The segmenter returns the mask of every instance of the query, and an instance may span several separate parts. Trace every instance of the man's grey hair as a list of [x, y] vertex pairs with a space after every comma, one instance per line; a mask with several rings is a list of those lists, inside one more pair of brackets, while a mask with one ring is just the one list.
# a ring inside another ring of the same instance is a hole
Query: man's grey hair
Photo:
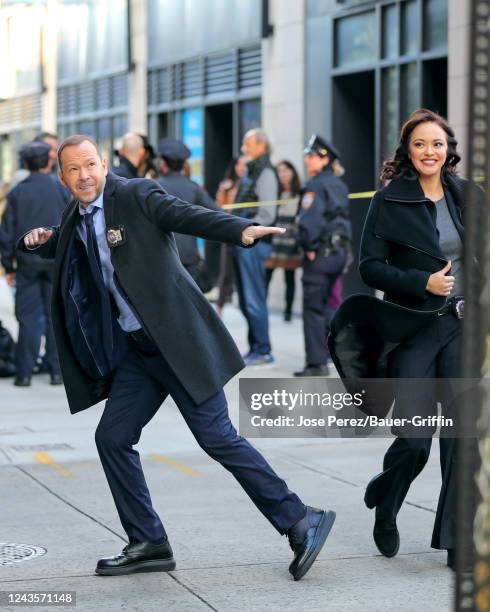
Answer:
[[271, 150], [271, 147], [269, 139], [265, 131], [261, 128], [253, 128], [247, 131], [246, 136], [254, 136], [256, 141], [256, 142], [265, 144], [265, 149], [267, 154], [270, 154]]

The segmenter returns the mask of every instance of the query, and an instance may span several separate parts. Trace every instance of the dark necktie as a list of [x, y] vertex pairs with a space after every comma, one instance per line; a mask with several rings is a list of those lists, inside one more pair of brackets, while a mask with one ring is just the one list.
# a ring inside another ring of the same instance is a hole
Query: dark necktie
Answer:
[[91, 274], [100, 295], [101, 310], [103, 334], [103, 344], [107, 359], [110, 363], [113, 349], [112, 318], [112, 308], [110, 294], [105, 284], [102, 272], [99, 253], [93, 219], [94, 214], [99, 210], [96, 207], [92, 212], [83, 215], [86, 231], [86, 241], [87, 253]]

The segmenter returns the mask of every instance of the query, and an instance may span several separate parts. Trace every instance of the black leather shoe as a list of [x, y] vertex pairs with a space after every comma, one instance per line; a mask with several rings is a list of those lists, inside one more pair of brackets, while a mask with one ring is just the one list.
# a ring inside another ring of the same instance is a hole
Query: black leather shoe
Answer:
[[61, 385], [63, 384], [63, 380], [61, 375], [59, 374], [52, 374], [50, 378], [50, 385]]
[[373, 535], [374, 540], [378, 549], [385, 557], [394, 557], [398, 552], [400, 544], [400, 539], [395, 520], [391, 521], [376, 519], [374, 524]]
[[31, 385], [31, 378], [27, 376], [25, 377], [16, 377], [14, 381], [14, 385], [20, 387], [27, 387]]
[[307, 365], [303, 370], [294, 372], [294, 377], [313, 377], [317, 376], [320, 377], [325, 376], [329, 376], [329, 370], [328, 365], [323, 365], [313, 366]]
[[379, 474], [374, 477], [371, 480], [367, 485], [364, 497], [364, 502], [367, 508], [371, 509], [378, 505], [378, 498], [379, 498], [377, 489], [378, 479], [380, 475]]
[[294, 558], [289, 567], [289, 571], [297, 582], [307, 573], [321, 550], [332, 527], [336, 516], [335, 512], [322, 510], [317, 508], [307, 507], [307, 511], [305, 517], [288, 530], [287, 535], [289, 540], [290, 546], [294, 553]]
[[175, 569], [176, 565], [171, 547], [167, 539], [161, 544], [153, 544], [150, 542], [132, 542], [125, 546], [120, 554], [113, 557], [105, 558], [98, 561], [95, 572], [100, 575], [122, 575], [134, 573], [164, 571], [170, 571]]

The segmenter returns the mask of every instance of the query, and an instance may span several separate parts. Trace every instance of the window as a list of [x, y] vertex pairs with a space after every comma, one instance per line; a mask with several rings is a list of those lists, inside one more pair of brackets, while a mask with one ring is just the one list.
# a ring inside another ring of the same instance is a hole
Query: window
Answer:
[[419, 49], [419, 19], [418, 6], [416, 0], [409, 0], [401, 4], [402, 14], [402, 54], [404, 55], [417, 53]]
[[390, 5], [383, 8], [382, 27], [382, 54], [383, 58], [394, 58], [398, 56], [399, 52], [399, 34], [398, 11], [396, 5]]
[[400, 119], [403, 123], [415, 109], [419, 106], [418, 99], [419, 81], [417, 71], [417, 64], [414, 62], [401, 66], [400, 99]]
[[429, 51], [446, 50], [447, 44], [448, 10], [448, 0], [424, 0], [423, 9], [423, 20], [424, 24], [423, 41], [423, 49]]
[[374, 12], [367, 12], [340, 19], [336, 21], [336, 42], [335, 57], [337, 66], [346, 66], [354, 64], [362, 64], [375, 61], [377, 57], [376, 30], [376, 17]]
[[398, 74], [396, 65], [382, 70], [382, 94], [381, 107], [382, 129], [382, 156], [391, 156], [394, 152], [398, 138], [399, 127], [398, 108]]

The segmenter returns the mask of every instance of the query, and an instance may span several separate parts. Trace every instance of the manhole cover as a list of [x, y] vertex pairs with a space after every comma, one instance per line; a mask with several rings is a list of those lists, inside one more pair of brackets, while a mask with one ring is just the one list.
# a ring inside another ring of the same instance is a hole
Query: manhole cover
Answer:
[[35, 558], [46, 554], [47, 550], [41, 547], [33, 545], [9, 543], [0, 543], [0, 565], [10, 565]]

